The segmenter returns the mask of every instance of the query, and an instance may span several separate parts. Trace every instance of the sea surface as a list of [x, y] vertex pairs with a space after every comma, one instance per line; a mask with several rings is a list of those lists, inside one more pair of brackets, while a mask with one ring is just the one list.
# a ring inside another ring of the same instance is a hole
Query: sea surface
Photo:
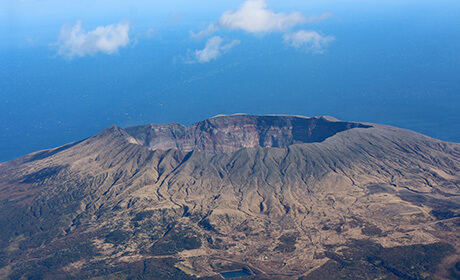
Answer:
[[271, 33], [258, 36], [236, 31], [219, 33], [226, 40], [238, 39], [242, 42], [215, 60], [205, 63], [186, 63], [188, 54], [203, 48], [205, 41], [191, 40], [189, 30], [198, 30], [191, 20], [161, 29], [152, 39], [141, 34], [149, 26], [139, 23], [133, 31], [134, 41], [114, 55], [98, 54], [67, 59], [57, 55], [57, 50], [52, 43], [57, 40], [59, 26], [50, 25], [37, 43], [26, 44], [20, 34], [34, 34], [29, 30], [14, 31], [11, 26], [0, 26], [3, 40], [0, 44], [0, 161], [7, 161], [34, 151], [55, 147], [89, 137], [113, 124], [123, 127], [152, 123], [165, 123], [176, 122], [187, 125], [220, 114], [246, 113], [251, 114], [292, 114], [308, 116], [329, 115], [342, 120], [380, 123], [409, 129], [446, 141], [460, 142], [460, 34], [459, 5], [444, 4], [439, 6], [400, 7], [387, 11], [354, 10], [348, 14], [345, 6], [337, 10], [329, 20], [307, 26], [323, 34], [336, 37], [321, 54], [295, 49], [284, 44], [281, 34]]

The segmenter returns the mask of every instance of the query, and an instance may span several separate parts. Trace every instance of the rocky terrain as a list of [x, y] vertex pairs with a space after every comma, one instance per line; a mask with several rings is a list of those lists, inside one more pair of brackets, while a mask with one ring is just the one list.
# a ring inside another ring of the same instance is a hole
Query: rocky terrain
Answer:
[[460, 144], [440, 141], [406, 130], [377, 124], [342, 122], [329, 117], [271, 116], [232, 115], [215, 117], [187, 127], [179, 124], [137, 126], [124, 129], [112, 126], [90, 138], [53, 149], [37, 152], [0, 165], [0, 279], [196, 279], [221, 279], [220, 272], [243, 269], [253, 275], [243, 279], [460, 279]]

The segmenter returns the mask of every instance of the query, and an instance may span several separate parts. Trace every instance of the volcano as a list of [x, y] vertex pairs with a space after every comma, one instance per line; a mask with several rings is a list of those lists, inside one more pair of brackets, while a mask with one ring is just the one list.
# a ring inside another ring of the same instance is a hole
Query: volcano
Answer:
[[92, 137], [53, 149], [36, 152], [0, 165], [0, 279], [221, 279], [230, 271], [243, 271], [246, 279], [395, 279], [460, 279], [460, 144], [441, 141], [411, 131], [383, 125], [340, 121], [330, 117], [237, 115], [221, 115], [187, 126], [176, 124], [152, 124], [122, 129], [114, 125]]

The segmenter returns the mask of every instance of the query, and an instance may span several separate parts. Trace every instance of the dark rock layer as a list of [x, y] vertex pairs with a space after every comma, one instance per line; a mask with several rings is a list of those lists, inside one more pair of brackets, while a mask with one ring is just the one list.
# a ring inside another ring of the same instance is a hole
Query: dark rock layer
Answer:
[[267, 116], [233, 115], [231, 116], [219, 116], [200, 122], [188, 127], [176, 123], [164, 125], [154, 125], [156, 124], [125, 128], [126, 132], [135, 138], [138, 143], [153, 150], [159, 149], [166, 150], [171, 148], [189, 152], [193, 150], [219, 153], [233, 152], [242, 148], [269, 147], [285, 148], [293, 144], [321, 142], [337, 133], [356, 127], [365, 128], [370, 126], [357, 123], [343, 122], [324, 117], [311, 118], [292, 116]]

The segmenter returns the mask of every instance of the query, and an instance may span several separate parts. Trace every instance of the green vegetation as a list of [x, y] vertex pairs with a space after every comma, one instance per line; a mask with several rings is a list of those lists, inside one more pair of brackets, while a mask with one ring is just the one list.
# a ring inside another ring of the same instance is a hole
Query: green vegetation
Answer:
[[376, 226], [374, 225], [367, 225], [361, 229], [362, 234], [369, 236], [380, 236], [382, 234], [382, 230]]
[[279, 244], [275, 247], [275, 251], [283, 253], [286, 253], [295, 251], [296, 247], [295, 248], [297, 237], [298, 237], [298, 233], [285, 233], [277, 240], [279, 240]]
[[453, 246], [446, 243], [438, 243], [426, 245], [401, 246], [390, 248], [384, 248], [377, 244], [367, 241], [355, 241], [346, 248], [338, 253], [330, 252], [326, 252], [326, 256], [331, 259], [321, 267], [304, 277], [300, 278], [301, 280], [346, 279], [405, 279], [409, 280], [428, 279], [432, 279], [431, 275], [443, 258], [454, 252]]
[[204, 229], [209, 231], [218, 232], [209, 221], [208, 218], [204, 218], [206, 219], [202, 219], [198, 224]]
[[456, 215], [453, 211], [452, 211], [444, 209], [444, 210], [437, 209], [435, 210], [430, 211], [430, 214], [434, 216], [436, 219], [440, 220], [449, 219], [457, 216]]
[[81, 259], [85, 259], [95, 255], [94, 249], [91, 243], [86, 242], [84, 243], [78, 244], [67, 249], [59, 251], [53, 254], [49, 257], [43, 260], [38, 261], [38, 265], [51, 269], [55, 269], [80, 260]]
[[170, 255], [186, 250], [196, 249], [201, 247], [202, 243], [201, 239], [201, 235], [190, 228], [176, 226], [171, 229], [161, 238], [154, 244], [150, 250], [152, 254], [157, 255]]
[[126, 232], [121, 230], [114, 230], [105, 236], [105, 241], [109, 243], [111, 243], [115, 245], [120, 245], [124, 243], [128, 240], [129, 240], [129, 233]]
[[437, 244], [421, 245], [417, 245], [384, 249], [374, 259], [382, 262], [382, 266], [396, 275], [404, 279], [425, 279], [422, 274], [433, 272], [437, 264], [447, 255], [454, 252], [454, 248], [450, 244], [444, 243], [435, 243]]
[[137, 279], [141, 280], [154, 279], [175, 279], [179, 280], [192, 279], [197, 279], [194, 277], [186, 274], [175, 266], [178, 260], [170, 258], [166, 258], [162, 259], [149, 259], [132, 263], [119, 263], [117, 266], [110, 268], [103, 263], [101, 263], [103, 269], [100, 269], [98, 264], [88, 268], [91, 271], [96, 274], [88, 279], [101, 280], [124, 279]]
[[64, 270], [57, 267], [45, 267], [38, 264], [30, 265], [10, 275], [10, 280], [29, 279], [37, 280], [46, 279], [61, 280], [59, 279], [77, 280], [84, 279], [103, 280], [126, 279], [150, 280], [157, 279], [173, 279], [182, 280], [195, 279], [197, 278], [186, 274], [179, 269], [175, 267], [177, 260], [172, 258], [164, 258], [162, 259], [150, 259], [129, 263], [117, 263], [117, 265], [111, 265], [105, 261], [96, 262], [85, 265], [80, 269], [68, 270]]
[[206, 241], [208, 242], [208, 246], [212, 249], [220, 249], [225, 248], [222, 245], [223, 240], [222, 239], [217, 237], [218, 238], [214, 238], [211, 236], [206, 236]]
[[133, 222], [140, 221], [150, 218], [153, 216], [154, 212], [153, 210], [149, 210], [147, 211], [139, 212], [132, 220]]
[[215, 272], [219, 272], [230, 271], [238, 270], [247, 269], [247, 266], [238, 263], [226, 261], [222, 261], [211, 264], [211, 266]]
[[[0, 250], [6, 250], [10, 252], [27, 249], [28, 248], [35, 248], [49, 243], [52, 239], [60, 234], [60, 230], [68, 221], [65, 216], [63, 216], [58, 213], [51, 213], [44, 216], [40, 215], [40, 213], [35, 213], [27, 207], [15, 204], [7, 201], [0, 202], [0, 211], [3, 215], [0, 215], [0, 228], [2, 229], [2, 233], [0, 236]], [[47, 211], [44, 207], [38, 211]]]
[[27, 175], [22, 178], [22, 182], [25, 183], [29, 183], [31, 184], [40, 182], [44, 180], [48, 180], [58, 175], [58, 173], [66, 168], [68, 166], [55, 166], [53, 167], [47, 167], [43, 169], [33, 173]]
[[460, 279], [460, 261], [455, 264], [455, 265], [451, 270], [451, 276], [455, 279]]
[[[151, 235], [152, 232], [161, 232], [162, 236], [167, 230], [168, 226], [176, 220], [182, 213], [178, 212], [173, 209], [158, 209], [152, 210], [142, 211], [136, 214], [134, 218], [131, 219], [132, 225], [136, 228], [135, 231], [138, 232], [147, 232]], [[160, 237], [159, 235], [155, 240]]]
[[65, 249], [54, 252], [50, 250], [51, 255], [21, 263], [13, 267], [13, 273], [8, 277], [12, 280], [17, 279], [65, 279], [70, 278], [67, 272], [65, 272], [62, 268], [72, 263], [82, 260], [87, 260], [98, 254], [94, 249], [91, 243], [87, 242], [77, 244], [73, 244]]

